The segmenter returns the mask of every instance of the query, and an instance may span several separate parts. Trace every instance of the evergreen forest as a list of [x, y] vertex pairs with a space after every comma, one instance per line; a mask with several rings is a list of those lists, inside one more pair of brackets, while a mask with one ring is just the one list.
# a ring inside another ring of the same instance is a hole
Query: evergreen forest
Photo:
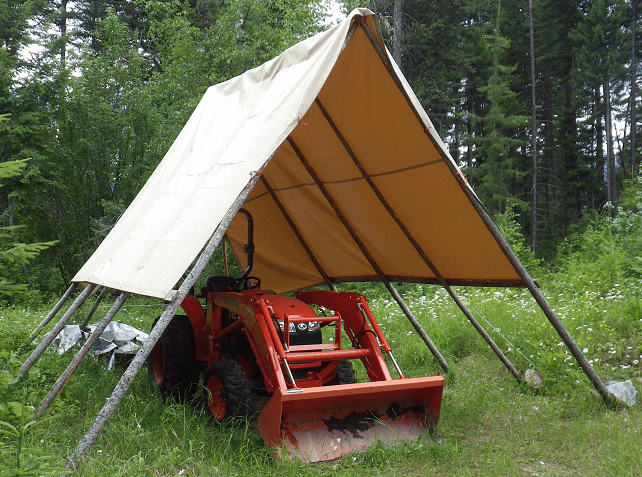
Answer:
[[[292, 0], [8, 0], [0, 4], [0, 298], [9, 301], [20, 296], [59, 295], [122, 214], [175, 139], [206, 89], [267, 61], [299, 41], [331, 26], [341, 16], [360, 4], [356, 1]], [[537, 266], [557, 263], [581, 249], [586, 233], [636, 222], [639, 166], [637, 133], [638, 115], [638, 34], [640, 10], [637, 0], [371, 0], [367, 6], [378, 15], [388, 47], [469, 181], [523, 258]], [[608, 242], [620, 250], [628, 274], [642, 271], [638, 240], [633, 237], [626, 243]]]

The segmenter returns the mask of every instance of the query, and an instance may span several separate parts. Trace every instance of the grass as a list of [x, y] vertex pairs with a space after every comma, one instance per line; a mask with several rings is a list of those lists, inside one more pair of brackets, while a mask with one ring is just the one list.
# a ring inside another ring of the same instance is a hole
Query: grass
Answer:
[[[478, 475], [542, 476], [547, 475], [642, 475], [642, 455], [639, 451], [642, 429], [641, 407], [607, 409], [530, 297], [521, 289], [458, 290], [477, 318], [520, 371], [533, 367], [542, 377], [545, 385], [536, 393], [515, 380], [443, 291], [433, 287], [405, 286], [401, 290], [414, 313], [452, 367], [446, 378], [441, 418], [435, 438], [387, 448], [375, 446], [367, 452], [328, 463], [309, 465], [298, 462], [274, 461], [252, 424], [224, 426], [211, 422], [199, 407], [163, 401], [151, 391], [145, 372], [140, 375], [75, 474], [85, 476], [166, 476], [170, 475], [213, 476], [343, 476]], [[640, 375], [642, 355], [642, 284], [636, 279], [601, 290], [576, 290], [571, 283], [546, 283], [551, 303], [604, 381], [631, 379], [640, 393]], [[30, 475], [45, 475], [53, 468], [61, 469], [68, 454], [75, 448], [117, 383], [121, 372], [104, 370], [99, 359], [87, 358], [69, 381], [44, 422], [31, 426], [21, 439], [4, 434], [0, 455], [0, 475], [17, 475], [17, 444], [29, 452], [36, 469]], [[15, 426], [33, 420], [32, 412], [73, 357], [46, 352], [29, 374], [9, 388], [21, 360], [11, 356], [49, 309], [0, 308], [0, 420]], [[442, 371], [393, 301], [374, 288], [366, 293], [406, 376], [431, 375]], [[161, 309], [135, 297], [129, 301], [117, 318], [146, 331]]]

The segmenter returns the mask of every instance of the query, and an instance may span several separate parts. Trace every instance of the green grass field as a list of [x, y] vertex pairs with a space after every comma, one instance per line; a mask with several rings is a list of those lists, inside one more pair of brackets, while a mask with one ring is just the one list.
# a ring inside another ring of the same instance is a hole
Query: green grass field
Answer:
[[[516, 381], [500, 362], [442, 289], [425, 286], [408, 285], [401, 287], [405, 300], [452, 367], [446, 378], [440, 423], [434, 438], [387, 448], [378, 445], [361, 454], [347, 456], [331, 463], [313, 464], [274, 460], [251, 423], [226, 427], [212, 422], [200, 407], [163, 401], [151, 391], [146, 373], [141, 372], [76, 473], [85, 476], [162, 476], [179, 475], [202, 476], [257, 475], [276, 476], [316, 476], [497, 475], [542, 476], [546, 475], [623, 476], [642, 475], [642, 413], [639, 407], [607, 408], [528, 293], [520, 289], [458, 289], [476, 317], [520, 371], [535, 369], [545, 382], [537, 392]], [[16, 307], [0, 309], [0, 475], [57, 475], [111, 393], [123, 370], [104, 371], [101, 359], [88, 357], [78, 368], [44, 419], [35, 420], [32, 412], [74, 356], [46, 352], [29, 374], [16, 383], [15, 374], [25, 356], [15, 357], [14, 352], [51, 307], [36, 309]], [[642, 392], [642, 282], [633, 279], [604, 288], [580, 288], [572, 283], [546, 283], [544, 288], [554, 308], [604, 381], [629, 379]], [[366, 294], [405, 374], [411, 377], [433, 375], [442, 370], [394, 302], [378, 288], [371, 288]], [[162, 308], [143, 299], [131, 298], [117, 319], [147, 331]], [[84, 318], [84, 307], [77, 316]]]

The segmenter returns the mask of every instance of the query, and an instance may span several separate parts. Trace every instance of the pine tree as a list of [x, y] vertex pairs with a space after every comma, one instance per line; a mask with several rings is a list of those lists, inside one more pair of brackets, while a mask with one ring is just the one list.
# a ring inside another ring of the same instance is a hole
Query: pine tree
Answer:
[[[0, 297], [10, 297], [26, 290], [28, 285], [21, 282], [28, 278], [26, 265], [42, 251], [55, 244], [55, 242], [39, 243], [33, 243], [27, 244], [20, 241], [21, 226], [14, 224], [10, 201], [2, 212], [0, 223]], [[3, 185], [2, 181], [8, 179], [20, 176], [26, 167], [29, 159], [18, 159], [13, 161], [0, 162], [0, 189]], [[0, 115], [0, 125], [8, 121], [9, 115]]]
[[487, 38], [488, 48], [492, 56], [492, 64], [487, 85], [478, 89], [485, 97], [486, 110], [483, 116], [471, 115], [472, 121], [483, 123], [483, 133], [470, 138], [476, 160], [476, 167], [466, 169], [472, 179], [477, 193], [492, 214], [504, 212], [507, 200], [514, 197], [512, 191], [517, 188], [510, 183], [522, 178], [525, 174], [516, 170], [517, 149], [525, 144], [524, 133], [530, 118], [525, 114], [518, 114], [525, 111], [516, 93], [512, 91], [510, 86], [514, 69], [501, 63], [504, 53], [509, 46], [509, 41], [500, 35], [501, 9], [498, 8], [497, 18], [492, 34]]

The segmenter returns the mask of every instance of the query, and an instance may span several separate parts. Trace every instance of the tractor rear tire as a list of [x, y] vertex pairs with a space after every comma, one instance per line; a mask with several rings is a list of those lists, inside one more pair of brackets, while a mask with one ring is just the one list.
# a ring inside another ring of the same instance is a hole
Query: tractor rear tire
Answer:
[[206, 370], [203, 377], [203, 383], [205, 398], [208, 406], [214, 419], [220, 422], [236, 417], [245, 418], [251, 413], [251, 393], [249, 383], [240, 364], [233, 360], [224, 359], [212, 363]]
[[341, 360], [338, 365], [336, 374], [334, 379], [330, 381], [330, 385], [352, 384], [357, 382], [351, 361]]
[[194, 334], [191, 324], [187, 316], [183, 315], [175, 315], [170, 322], [151, 352], [148, 358], [148, 373], [152, 384], [165, 398], [171, 397], [180, 401], [189, 400], [196, 392], [198, 381], [198, 368], [196, 360], [196, 348]]

